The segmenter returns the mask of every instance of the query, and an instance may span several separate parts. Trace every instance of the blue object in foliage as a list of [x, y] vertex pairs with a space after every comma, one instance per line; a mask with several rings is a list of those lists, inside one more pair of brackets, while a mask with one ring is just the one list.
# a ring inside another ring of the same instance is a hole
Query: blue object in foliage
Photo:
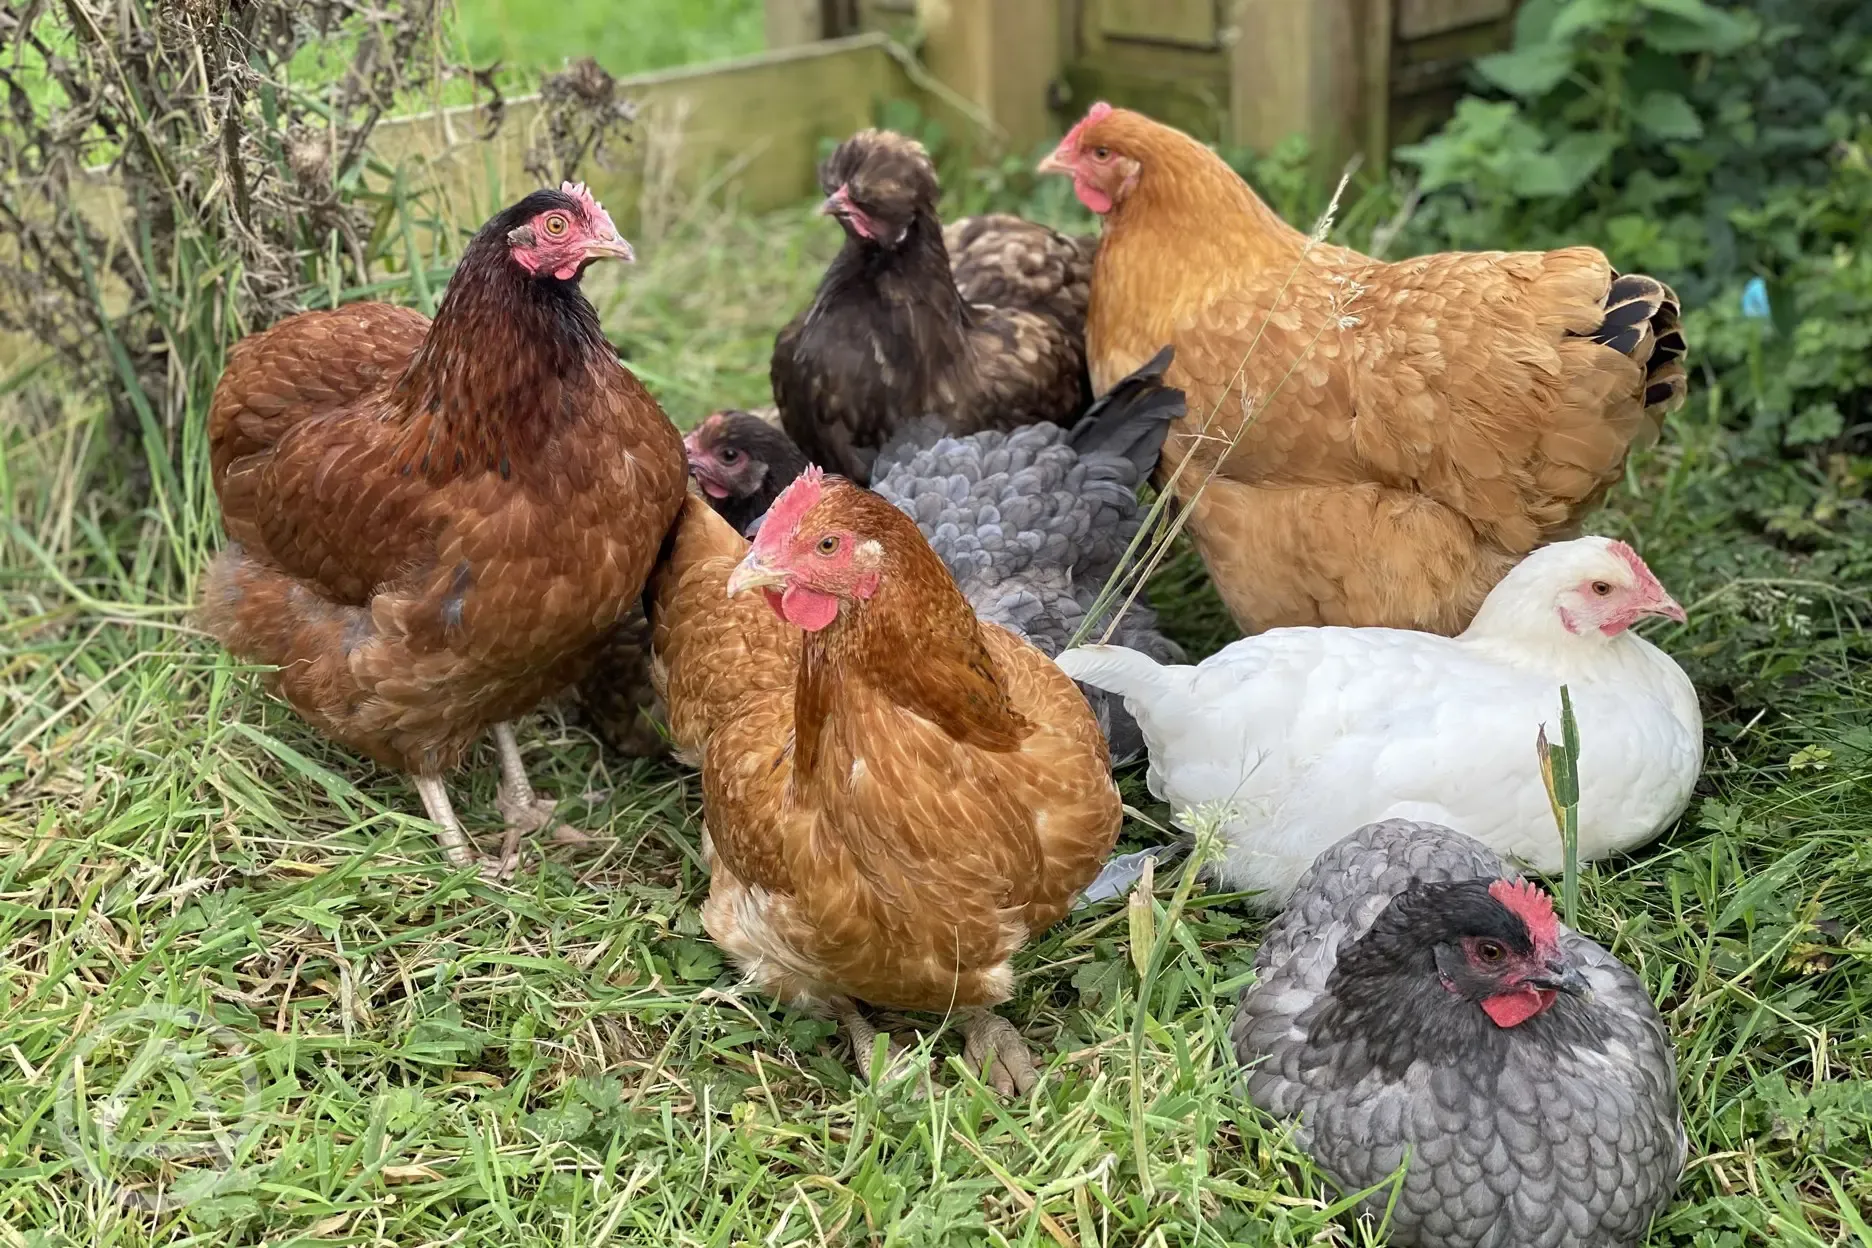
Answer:
[[1771, 318], [1771, 307], [1766, 284], [1763, 278], [1758, 276], [1750, 279], [1744, 288], [1741, 297], [1741, 312], [1747, 318], [1758, 320], [1767, 320]]

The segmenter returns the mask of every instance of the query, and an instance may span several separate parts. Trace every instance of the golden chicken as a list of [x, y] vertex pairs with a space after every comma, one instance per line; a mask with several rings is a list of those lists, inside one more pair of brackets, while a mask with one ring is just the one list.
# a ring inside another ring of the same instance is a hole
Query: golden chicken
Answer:
[[591, 263], [633, 254], [584, 185], [535, 192], [493, 218], [471, 241], [432, 324], [413, 310], [369, 303], [295, 316], [235, 346], [208, 415], [212, 473], [230, 541], [205, 574], [200, 612], [204, 625], [236, 656], [278, 667], [267, 683], [319, 730], [385, 766], [410, 773], [451, 862], [476, 859], [442, 779], [490, 727], [500, 760], [499, 806], [507, 832], [492, 874], [511, 872], [520, 835], [550, 822], [553, 803], [532, 791], [510, 722], [576, 680], [637, 596], [685, 494], [686, 467], [680, 437], [643, 385], [620, 364], [578, 282]]
[[759, 988], [788, 1004], [830, 1013], [843, 1021], [863, 1064], [877, 1034], [858, 1004], [962, 1015], [966, 1057], [1003, 1094], [1032, 1088], [1038, 1071], [1019, 1035], [991, 1009], [1013, 992], [1012, 957], [1028, 937], [1057, 921], [1108, 855], [1122, 816], [1103, 738], [1085, 698], [1047, 657], [1003, 629], [980, 622], [911, 519], [874, 494], [810, 468], [775, 501], [752, 547], [693, 495], [650, 593], [658, 676], [678, 751], [702, 767], [711, 889], [702, 914], [707, 930]]
[[1249, 631], [1292, 625], [1390, 626], [1453, 634], [1464, 628], [1491, 587], [1530, 549], [1577, 535], [1582, 516], [1620, 475], [1629, 449], [1656, 436], [1664, 417], [1686, 394], [1685, 346], [1675, 294], [1654, 278], [1616, 273], [1601, 252], [1583, 246], [1542, 253], [1447, 253], [1386, 264], [1345, 248], [1316, 243], [1284, 222], [1212, 151], [1172, 127], [1098, 103], [1040, 167], [1071, 176], [1078, 199], [1104, 218], [1088, 313], [1088, 357], [1095, 390], [1102, 392], [1169, 343], [1177, 350], [1167, 381], [1188, 393], [1188, 413], [1166, 443], [1158, 476], [1191, 511], [1188, 528], [1233, 616]]

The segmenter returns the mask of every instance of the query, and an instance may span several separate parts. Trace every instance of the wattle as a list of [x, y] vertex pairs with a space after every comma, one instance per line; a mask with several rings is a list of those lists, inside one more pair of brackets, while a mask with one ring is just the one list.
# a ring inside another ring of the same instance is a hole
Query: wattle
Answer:
[[1074, 188], [1077, 198], [1093, 213], [1101, 215], [1109, 213], [1112, 208], [1111, 196], [1082, 177], [1074, 177]]
[[1512, 1028], [1539, 1014], [1551, 1006], [1557, 995], [1554, 990], [1525, 988], [1519, 990], [1495, 995], [1482, 1000], [1482, 1007], [1499, 1027]]
[[836, 597], [795, 585], [786, 589], [781, 599], [781, 612], [786, 620], [805, 631], [816, 632], [830, 625], [838, 614], [839, 605]]
[[699, 478], [699, 482], [708, 497], [719, 499], [727, 498], [730, 492], [726, 487], [707, 479]]

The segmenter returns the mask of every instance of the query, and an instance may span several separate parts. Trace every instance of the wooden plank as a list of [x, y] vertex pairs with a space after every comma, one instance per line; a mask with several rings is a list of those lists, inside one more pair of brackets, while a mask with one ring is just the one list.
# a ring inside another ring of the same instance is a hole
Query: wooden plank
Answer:
[[1312, 141], [1322, 173], [1333, 177], [1351, 154], [1364, 151], [1369, 167], [1382, 168], [1387, 155], [1392, 0], [1238, 0], [1231, 46], [1230, 138], [1265, 152], [1291, 134], [1305, 134]]
[[1104, 35], [1111, 38], [1132, 38], [1210, 48], [1217, 46], [1219, 29], [1215, 0], [1097, 0], [1097, 20]]
[[1508, 17], [1513, 7], [1513, 0], [1397, 0], [1396, 35], [1400, 40], [1410, 40], [1495, 21]]
[[932, 73], [947, 87], [983, 111], [999, 127], [1010, 150], [1025, 153], [1058, 133], [1049, 105], [1049, 88], [1060, 72], [1061, 46], [1058, 0], [917, 0], [917, 18], [924, 35], [922, 56]]

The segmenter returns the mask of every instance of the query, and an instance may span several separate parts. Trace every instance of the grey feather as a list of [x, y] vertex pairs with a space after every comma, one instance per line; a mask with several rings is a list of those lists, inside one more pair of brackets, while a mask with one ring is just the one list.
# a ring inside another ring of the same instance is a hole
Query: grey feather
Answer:
[[[1299, 1137], [1325, 1171], [1349, 1191], [1382, 1183], [1407, 1155], [1411, 1158], [1392, 1218], [1390, 1243], [1425, 1248], [1621, 1248], [1641, 1242], [1652, 1216], [1668, 1202], [1682, 1169], [1686, 1151], [1671, 1040], [1641, 980], [1593, 941], [1562, 926], [1559, 949], [1590, 983], [1591, 998], [1562, 996], [1546, 1011], [1512, 1028], [1495, 1028], [1475, 1004], [1430, 985], [1398, 984], [1391, 1017], [1373, 1019], [1368, 979], [1362, 1004], [1351, 1008], [1349, 980], [1336, 974], [1341, 955], [1359, 945], [1396, 899], [1420, 885], [1519, 878], [1483, 844], [1446, 828], [1395, 820], [1363, 827], [1316, 859], [1256, 953], [1257, 982], [1245, 991], [1231, 1031], [1252, 1101], [1272, 1114], [1301, 1118]], [[1382, 1214], [1389, 1187], [1365, 1203], [1374, 1216]]]
[[[1112, 388], [1071, 430], [1049, 424], [947, 437], [936, 420], [909, 422], [873, 463], [872, 488], [915, 520], [980, 617], [1022, 635], [1050, 656], [1065, 648], [1086, 619], [1145, 518], [1136, 490], [1154, 469], [1168, 425], [1185, 411], [1182, 393], [1161, 381], [1170, 356], [1169, 349]], [[1112, 640], [1166, 663], [1182, 663], [1182, 651], [1158, 630], [1156, 614], [1140, 596], [1121, 620]], [[1142, 754], [1143, 736], [1118, 699], [1084, 686], [1118, 764]], [[1102, 628], [1111, 613], [1108, 606], [1094, 626]]]

